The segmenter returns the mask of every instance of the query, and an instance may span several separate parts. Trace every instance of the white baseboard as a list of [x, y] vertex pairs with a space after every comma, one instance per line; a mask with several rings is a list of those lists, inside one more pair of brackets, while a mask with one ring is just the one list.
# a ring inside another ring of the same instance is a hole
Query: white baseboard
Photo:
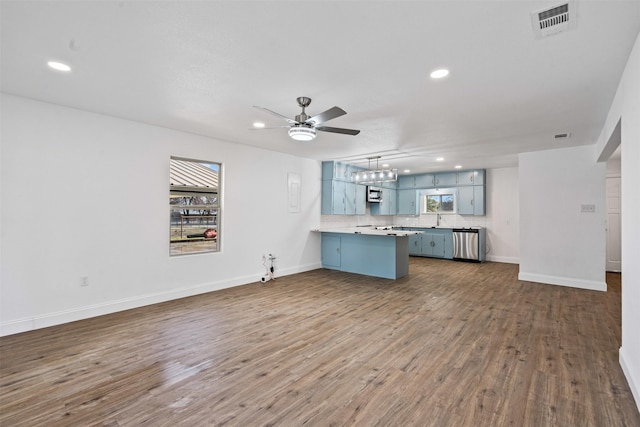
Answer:
[[509, 257], [501, 256], [487, 255], [485, 260], [492, 262], [506, 263], [515, 264], [519, 264], [520, 261], [518, 257]]
[[[102, 303], [34, 316], [0, 323], [0, 336], [4, 336], [57, 325], [104, 315], [135, 308], [201, 294], [260, 281], [260, 275], [254, 274], [220, 281], [204, 283], [192, 286], [156, 293]], [[314, 263], [275, 271], [278, 276], [285, 276], [321, 268], [321, 263]]]
[[627, 362], [635, 359], [627, 356], [625, 350], [622, 346], [619, 351], [619, 362], [626, 378], [630, 388], [633, 396], [635, 400], [636, 406], [640, 413], [640, 372], [633, 372], [633, 365]]
[[607, 287], [606, 282], [593, 281], [568, 277], [543, 275], [533, 273], [519, 272], [517, 280], [564, 286], [583, 289], [601, 291], [605, 291], [606, 293]]

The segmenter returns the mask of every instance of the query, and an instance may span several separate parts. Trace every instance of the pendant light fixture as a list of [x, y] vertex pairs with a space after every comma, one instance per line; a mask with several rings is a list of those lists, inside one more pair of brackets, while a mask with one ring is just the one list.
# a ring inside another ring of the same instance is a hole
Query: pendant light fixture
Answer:
[[[356, 183], [365, 184], [383, 182], [390, 182], [397, 181], [397, 169], [380, 169], [378, 163], [381, 156], [368, 157], [369, 165], [367, 170], [356, 171], [351, 173], [351, 180]], [[371, 170], [371, 161], [376, 159], [376, 168]]]

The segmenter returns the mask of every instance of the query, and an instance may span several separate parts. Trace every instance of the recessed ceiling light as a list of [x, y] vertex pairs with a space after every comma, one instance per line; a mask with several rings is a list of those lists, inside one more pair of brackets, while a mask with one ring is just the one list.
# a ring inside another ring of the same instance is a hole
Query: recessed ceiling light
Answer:
[[455, 165], [454, 168], [456, 169], [460, 169], [463, 167], [460, 165]]
[[436, 161], [441, 162], [445, 160], [443, 157], [440, 157], [436, 158]]
[[68, 72], [71, 71], [71, 67], [69, 65], [62, 63], [54, 61], [50, 61], [46, 64], [51, 68], [60, 71]]
[[381, 166], [384, 168], [388, 168], [389, 166], [389, 164], [386, 164], [386, 163]]
[[254, 122], [253, 125], [254, 128], [263, 128], [265, 127], [265, 123], [261, 122]]
[[410, 173], [411, 172], [410, 169], [406, 169], [405, 168], [404, 173]]
[[449, 70], [445, 69], [440, 69], [433, 71], [430, 75], [430, 77], [434, 79], [438, 79], [446, 77], [449, 73]]

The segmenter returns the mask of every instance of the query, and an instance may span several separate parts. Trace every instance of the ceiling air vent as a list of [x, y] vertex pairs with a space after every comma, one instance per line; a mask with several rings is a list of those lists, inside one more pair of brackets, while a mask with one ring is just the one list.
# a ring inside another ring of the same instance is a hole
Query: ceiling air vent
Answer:
[[531, 18], [534, 34], [537, 39], [553, 35], [565, 31], [574, 27], [576, 19], [575, 8], [575, 2], [572, 0], [546, 9], [531, 13]]

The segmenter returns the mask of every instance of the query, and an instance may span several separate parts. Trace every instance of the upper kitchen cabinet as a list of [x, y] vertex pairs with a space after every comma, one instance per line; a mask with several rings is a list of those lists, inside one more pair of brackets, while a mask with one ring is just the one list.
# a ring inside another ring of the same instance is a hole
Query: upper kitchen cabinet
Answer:
[[350, 174], [349, 165], [343, 163], [332, 161], [326, 161], [322, 163], [322, 180], [330, 180], [335, 179], [345, 181], [350, 181]]
[[485, 181], [485, 172], [484, 168], [479, 170], [474, 170], [464, 171], [458, 172], [458, 185], [462, 186], [471, 185], [484, 185]]
[[366, 213], [366, 187], [352, 183], [338, 180], [322, 180], [321, 214], [326, 215], [361, 215]]
[[398, 178], [398, 189], [414, 189], [415, 187], [415, 175], [400, 175]]
[[455, 172], [444, 172], [435, 174], [434, 181], [434, 187], [456, 186], [457, 184], [458, 174]]
[[386, 188], [382, 187], [382, 200], [378, 203], [370, 203], [370, 211], [371, 215], [395, 215], [397, 212], [397, 189]]
[[485, 216], [485, 185], [475, 185], [473, 186], [462, 186], [457, 188], [457, 196], [456, 203], [457, 213], [461, 215], [466, 215]]
[[435, 174], [418, 174], [420, 175], [415, 175], [415, 188], [430, 188], [434, 186], [435, 184]]
[[332, 161], [327, 161], [322, 163], [322, 185], [321, 214], [326, 215], [362, 215], [366, 213], [366, 186], [351, 182], [351, 172], [361, 169], [354, 166]]
[[419, 215], [419, 202], [418, 198], [419, 194], [415, 189], [401, 189], [403, 188], [397, 190], [397, 214], [404, 215]]

